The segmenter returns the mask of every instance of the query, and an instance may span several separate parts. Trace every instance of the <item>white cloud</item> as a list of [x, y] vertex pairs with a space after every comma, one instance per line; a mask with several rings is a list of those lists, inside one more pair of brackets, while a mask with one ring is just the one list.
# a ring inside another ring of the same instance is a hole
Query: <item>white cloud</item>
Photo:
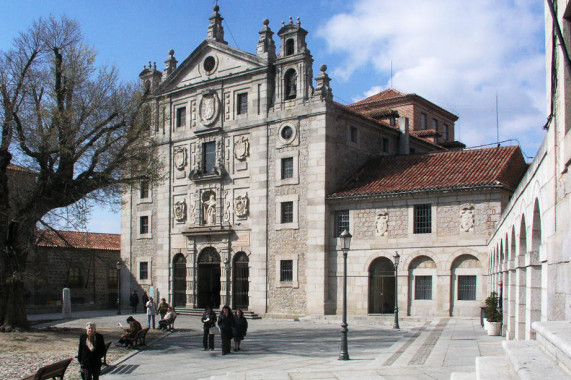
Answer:
[[[457, 114], [463, 142], [470, 146], [493, 142], [496, 134], [495, 95], [499, 97], [501, 139], [518, 136], [531, 144], [523, 149], [533, 155], [544, 135], [541, 129], [545, 119], [545, 69], [543, 11], [542, 4], [532, 1], [504, 1], [410, 0], [404, 1], [382, 0], [356, 0], [350, 12], [337, 14], [325, 23], [317, 34], [326, 41], [329, 52], [341, 58], [337, 66], [332, 65], [331, 77], [341, 81], [353, 80], [358, 70], [370, 68], [377, 77], [381, 74], [389, 75], [391, 60], [393, 67], [393, 86], [403, 91], [416, 93]], [[385, 83], [370, 83], [371, 89], [363, 94], [363, 98], [389, 86], [389, 80]], [[523, 139], [521, 134], [532, 134], [527, 139]]]

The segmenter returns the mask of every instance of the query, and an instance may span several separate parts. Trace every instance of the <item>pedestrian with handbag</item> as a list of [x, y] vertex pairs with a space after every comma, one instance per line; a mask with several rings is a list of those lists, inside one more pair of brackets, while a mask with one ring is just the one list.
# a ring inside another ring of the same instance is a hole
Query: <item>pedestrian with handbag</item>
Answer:
[[222, 355], [229, 354], [231, 349], [231, 341], [233, 336], [232, 329], [234, 326], [234, 318], [231, 310], [228, 305], [224, 305], [223, 309], [219, 316], [218, 321], [218, 325], [220, 329], [222, 345]]
[[201, 321], [203, 324], [203, 350], [205, 351], [209, 349], [214, 351], [214, 337], [217, 329], [216, 326], [216, 314], [209, 305], [207, 306], [202, 316]]

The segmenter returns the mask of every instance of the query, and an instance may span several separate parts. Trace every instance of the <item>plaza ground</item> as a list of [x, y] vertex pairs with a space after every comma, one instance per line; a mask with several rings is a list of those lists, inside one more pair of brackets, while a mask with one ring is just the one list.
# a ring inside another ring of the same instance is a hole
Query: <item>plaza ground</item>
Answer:
[[[217, 335], [215, 351], [202, 351], [202, 329], [199, 317], [181, 316], [176, 320], [176, 332], [159, 335], [149, 346], [139, 351], [133, 350], [113, 362], [102, 378], [107, 380], [168, 378], [173, 379], [411, 379], [449, 379], [452, 372], [474, 372], [475, 357], [504, 355], [501, 345], [502, 337], [489, 337], [481, 327], [479, 319], [447, 318], [437, 318], [424, 320], [402, 319], [400, 331], [376, 324], [379, 319], [369, 318], [354, 320], [349, 316], [349, 361], [337, 361], [340, 345], [340, 327], [338, 321], [316, 320], [307, 319], [300, 321], [277, 319], [250, 320], [248, 332], [241, 351], [222, 357], [220, 350], [220, 339]], [[31, 319], [52, 319], [37, 327], [82, 328], [89, 319], [96, 322], [99, 329], [116, 329], [119, 321], [123, 322], [128, 315], [117, 315], [113, 311], [74, 313], [74, 319], [60, 320], [58, 315], [31, 316]], [[136, 314], [137, 318], [145, 325], [145, 314]]]

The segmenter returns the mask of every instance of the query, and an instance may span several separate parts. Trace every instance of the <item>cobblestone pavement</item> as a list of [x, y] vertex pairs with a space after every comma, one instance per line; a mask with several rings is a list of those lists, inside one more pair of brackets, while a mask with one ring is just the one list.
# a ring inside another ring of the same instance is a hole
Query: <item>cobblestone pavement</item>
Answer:
[[[136, 351], [112, 364], [101, 378], [106, 380], [167, 378], [174, 379], [278, 379], [449, 379], [452, 372], [465, 372], [474, 371], [475, 358], [479, 356], [502, 355], [501, 337], [488, 337], [477, 319], [439, 318], [399, 330], [383, 327], [368, 325], [364, 322], [353, 323], [349, 317], [349, 361], [339, 361], [340, 335], [340, 325], [315, 321], [296, 322], [291, 320], [267, 319], [249, 321], [249, 329], [241, 351], [222, 357], [220, 350], [220, 339], [217, 335], [215, 351], [202, 351], [202, 333], [201, 324], [198, 317], [178, 316], [175, 332], [163, 336], [142, 351]], [[127, 316], [109, 315], [50, 323], [61, 327], [82, 326], [89, 318], [102, 327], [111, 327]]]

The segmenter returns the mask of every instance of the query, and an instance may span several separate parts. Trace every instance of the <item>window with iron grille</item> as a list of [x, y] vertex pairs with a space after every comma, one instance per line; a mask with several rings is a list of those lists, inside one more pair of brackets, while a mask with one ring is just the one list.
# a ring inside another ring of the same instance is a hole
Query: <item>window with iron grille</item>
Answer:
[[358, 141], [358, 131], [357, 127], [351, 126], [350, 129], [350, 139], [352, 143], [357, 143]]
[[292, 282], [293, 280], [293, 260], [281, 260], [280, 263], [280, 282]]
[[415, 300], [432, 300], [432, 276], [415, 276]]
[[147, 216], [141, 216], [140, 219], [140, 234], [148, 234], [149, 232], [149, 217]]
[[176, 127], [178, 128], [185, 127], [186, 125], [186, 108], [184, 107], [180, 108], [178, 108], [176, 112]]
[[141, 180], [140, 191], [140, 197], [141, 199], [145, 199], [149, 198], [149, 183], [147, 180], [143, 180], [142, 182]]
[[281, 223], [293, 223], [293, 204], [292, 200], [287, 202], [282, 202], [281, 205]]
[[213, 140], [212, 142], [207, 142], [203, 144], [203, 170], [204, 174], [210, 174], [214, 173], [214, 170], [216, 162], [216, 144]]
[[333, 237], [339, 237], [346, 228], [348, 232], [350, 227], [349, 218], [349, 210], [339, 210], [335, 212], [335, 236]]
[[76, 266], [72, 266], [68, 268], [67, 284], [70, 286], [77, 287], [82, 285], [82, 280], [80, 268]]
[[293, 157], [289, 157], [285, 158], [282, 158], [281, 163], [281, 179], [286, 179], [293, 178], [294, 166], [293, 167], [294, 163]]
[[241, 93], [237, 95], [237, 104], [238, 102], [237, 109], [237, 114], [240, 115], [247, 114], [248, 106], [248, 98], [247, 93]]
[[427, 128], [427, 115], [425, 113], [421, 113], [421, 130], [426, 130]]
[[434, 119], [432, 121], [432, 129], [435, 129], [433, 130], [438, 131], [438, 120]]
[[142, 280], [147, 280], [148, 278], [149, 273], [148, 272], [149, 269], [148, 262], [140, 262], [139, 265], [139, 279]]
[[476, 300], [476, 275], [458, 275], [458, 300]]
[[108, 287], [112, 288], [117, 287], [118, 283], [118, 270], [115, 268], [112, 268], [108, 269]]
[[431, 226], [432, 222], [431, 213], [431, 204], [420, 204], [414, 206], [414, 233], [417, 234], [431, 233]]

